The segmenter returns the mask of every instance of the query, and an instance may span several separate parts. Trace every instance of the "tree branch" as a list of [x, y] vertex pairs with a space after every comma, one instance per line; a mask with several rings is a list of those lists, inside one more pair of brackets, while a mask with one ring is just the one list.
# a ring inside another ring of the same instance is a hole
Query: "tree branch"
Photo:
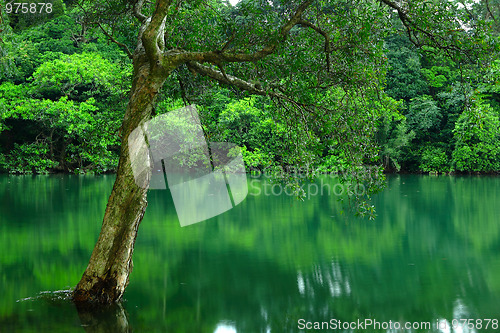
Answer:
[[[0, 27], [1, 27], [3, 23], [3, 14], [1, 6], [0, 8]], [[3, 31], [3, 30], [4, 29], [0, 28], [0, 33], [4, 32]], [[1, 37], [0, 38], [0, 43], [3, 43], [3, 41]]]
[[118, 41], [110, 34], [105, 30], [99, 22], [97, 22], [97, 24], [103, 33], [114, 43], [123, 48], [130, 60], [131, 59], [133, 58], [133, 56], [128, 47], [124, 44]]
[[167, 12], [173, 0], [158, 0], [152, 17], [143, 23], [146, 27], [141, 37], [141, 40], [147, 55], [152, 65], [162, 65], [164, 43], [163, 32], [165, 25]]
[[234, 86], [242, 90], [248, 91], [253, 94], [260, 95], [264, 96], [268, 94], [265, 89], [258, 89], [255, 84], [248, 82], [231, 75], [226, 74], [221, 71], [217, 70], [194, 61], [190, 61], [185, 64], [190, 70], [220, 82]]
[[187, 97], [186, 92], [186, 90], [183, 82], [178, 72], [176, 72], [176, 77], [177, 77], [180, 88], [181, 94], [182, 99], [185, 106], [190, 105], [188, 104], [192, 104], [191, 103]]
[[[395, 9], [397, 12], [401, 22], [405, 26], [410, 40], [415, 46], [420, 47], [424, 45], [418, 40], [418, 37], [415, 33], [416, 31], [421, 33], [427, 37], [431, 41], [430, 45], [447, 52], [452, 51], [464, 54], [470, 61], [474, 61], [468, 53], [463, 50], [452, 43], [451, 44], [443, 37], [436, 34], [431, 33], [422, 28], [411, 19], [407, 11], [402, 8], [394, 2], [389, 0], [377, 0], [380, 2], [385, 4], [391, 8]], [[416, 40], [412, 39], [415, 38]]]
[[487, 0], [485, 0], [486, 8], [489, 14], [493, 20], [496, 24], [497, 25], [498, 25], [498, 21], [497, 20], [493, 14], [491, 10], [489, 5], [489, 1]]
[[311, 111], [311, 108], [318, 105], [308, 105], [297, 101], [285, 95], [283, 89], [281, 94], [268, 89], [264, 89], [258, 84], [254, 84], [231, 75], [224, 73], [220, 71], [193, 61], [185, 63], [189, 70], [210, 78], [222, 83], [230, 85], [255, 95], [268, 96], [279, 100], [288, 102], [297, 107], [306, 110]]
[[330, 54], [331, 50], [330, 45], [330, 38], [327, 32], [326, 32], [320, 28], [308, 21], [301, 19], [298, 23], [302, 25], [310, 28], [317, 32], [319, 34], [323, 36], [325, 40], [325, 45], [324, 49], [326, 56], [327, 71], [330, 72]]
[[195, 52], [188, 52], [181, 50], [169, 50], [169, 56], [179, 63], [184, 63], [194, 61], [202, 63], [207, 62], [213, 63], [228, 62], [251, 62], [259, 60], [273, 53], [281, 42], [285, 40], [291, 29], [302, 20], [301, 16], [305, 11], [313, 2], [313, 0], [309, 0], [303, 2], [297, 9], [293, 15], [281, 28], [277, 41], [271, 43], [260, 50], [253, 53], [239, 53], [233, 52], [229, 53], [224, 51], [224, 47], [221, 51]]
[[144, 23], [147, 19], [147, 18], [143, 13], [142, 15], [142, 10], [145, 0], [138, 0], [134, 3], [133, 8], [133, 15], [142, 23]]

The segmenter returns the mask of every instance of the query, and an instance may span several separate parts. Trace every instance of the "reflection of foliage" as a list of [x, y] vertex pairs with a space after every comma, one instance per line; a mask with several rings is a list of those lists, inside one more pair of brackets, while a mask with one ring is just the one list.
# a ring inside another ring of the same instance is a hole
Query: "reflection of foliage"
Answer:
[[[0, 263], [2, 279], [0, 285], [3, 294], [0, 304], [0, 317], [4, 318], [5, 314], [13, 310], [16, 301], [22, 298], [34, 296], [41, 291], [73, 287], [81, 276], [81, 269], [88, 261], [88, 255], [92, 250], [106, 203], [115, 178], [111, 176], [92, 177], [88, 176], [14, 176], [0, 175], [0, 200], [3, 204], [0, 228]], [[22, 305], [28, 307], [31, 303]], [[5, 328], [0, 322], [0, 327]]]
[[[436, 316], [451, 318], [458, 297], [469, 309], [468, 316], [480, 318], [497, 308], [500, 286], [495, 276], [499, 256], [496, 250], [500, 234], [498, 222], [499, 178], [477, 178], [398, 176], [388, 178], [388, 189], [375, 198], [379, 216], [376, 223], [355, 219], [349, 214], [340, 214], [342, 206], [330, 196], [314, 196], [302, 202], [291, 196], [251, 196], [236, 208], [211, 220], [184, 228], [179, 227], [170, 194], [165, 191], [150, 192], [149, 205], [135, 251], [133, 278], [125, 296], [130, 326], [136, 331], [214, 331], [217, 324], [224, 320], [232, 323], [239, 331], [258, 332], [270, 327], [272, 331], [296, 331], [298, 317], [315, 317], [323, 310], [326, 318], [337, 318], [344, 321], [371, 317], [380, 320], [433, 320]], [[1, 176], [0, 181], [0, 201], [4, 205], [0, 227], [0, 259], [1, 275], [0, 326], [28, 329], [43, 322], [47, 331], [66, 332], [78, 321], [75, 309], [60, 305], [57, 311], [45, 311], [53, 306], [41, 301], [14, 302], [19, 299], [36, 295], [42, 290], [55, 290], [74, 285], [79, 279], [99, 231], [99, 224], [114, 177], [64, 176]], [[55, 320], [63, 310], [67, 319]], [[323, 182], [332, 185], [336, 182], [323, 177]]]
[[[500, 197], [498, 179], [493, 177], [486, 177], [482, 180], [475, 177], [460, 177], [455, 180], [452, 190], [453, 200], [455, 203], [452, 218], [454, 230], [470, 244], [476, 251], [483, 251], [487, 249], [496, 249], [500, 235], [500, 224], [494, 222], [498, 217], [498, 212], [497, 203], [500, 202]], [[481, 206], [477, 205], [478, 200], [482, 201]]]

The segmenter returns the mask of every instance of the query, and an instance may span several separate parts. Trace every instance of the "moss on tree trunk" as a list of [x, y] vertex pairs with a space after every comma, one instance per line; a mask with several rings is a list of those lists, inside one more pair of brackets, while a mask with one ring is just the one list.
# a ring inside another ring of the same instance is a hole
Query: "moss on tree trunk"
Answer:
[[134, 79], [129, 102], [122, 125], [121, 132], [122, 139], [120, 156], [116, 179], [110, 196], [107, 205], [100, 234], [87, 267], [73, 294], [73, 300], [78, 303], [95, 303], [108, 304], [121, 300], [129, 280], [129, 275], [133, 269], [132, 256], [139, 225], [145, 212], [147, 204], [147, 189], [149, 182], [149, 176], [145, 188], [136, 185], [132, 171], [128, 145], [128, 137], [133, 130], [150, 119], [154, 100], [169, 73], [164, 71], [159, 75], [153, 75], [159, 71], [153, 69], [145, 56], [136, 54], [134, 58]]

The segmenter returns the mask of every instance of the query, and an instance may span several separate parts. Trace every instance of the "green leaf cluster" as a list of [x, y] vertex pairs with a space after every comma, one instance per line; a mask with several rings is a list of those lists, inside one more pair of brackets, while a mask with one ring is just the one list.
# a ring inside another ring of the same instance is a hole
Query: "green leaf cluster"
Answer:
[[130, 75], [130, 68], [106, 59], [98, 53], [92, 52], [75, 53], [70, 56], [60, 52], [47, 52], [38, 58], [42, 63], [33, 70], [33, 74], [23, 83], [17, 84], [7, 81], [0, 84], [0, 134], [1, 150], [0, 169], [13, 173], [42, 173], [58, 171], [69, 171], [77, 173], [112, 171], [117, 166], [119, 141], [118, 132], [125, 106], [124, 97], [129, 89]]
[[452, 156], [455, 168], [460, 171], [479, 172], [491, 172], [500, 170], [500, 122], [498, 112], [481, 99], [477, 99], [472, 107], [464, 111], [460, 116], [456, 124], [454, 132], [455, 146]]

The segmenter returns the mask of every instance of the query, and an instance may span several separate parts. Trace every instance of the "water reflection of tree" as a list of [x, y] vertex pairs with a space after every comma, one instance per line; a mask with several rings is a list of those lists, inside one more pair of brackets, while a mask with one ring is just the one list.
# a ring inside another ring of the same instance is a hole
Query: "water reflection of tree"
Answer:
[[87, 333], [128, 333], [133, 331], [129, 324], [128, 315], [126, 311], [121, 303], [117, 303], [106, 307], [97, 307], [87, 306], [85, 307], [77, 306], [77, 309], [81, 324]]
[[[242, 332], [297, 331], [297, 319], [320, 320], [334, 318], [345, 320], [371, 317], [380, 320], [432, 320], [438, 318], [452, 318], [460, 300], [472, 318], [490, 318], [498, 316], [500, 288], [498, 277], [500, 273], [498, 207], [500, 183], [498, 178], [477, 178], [404, 176], [389, 178], [388, 189], [376, 201], [379, 218], [373, 221], [354, 219], [331, 197], [318, 197], [301, 203], [292, 197], [251, 197], [231, 211], [212, 220], [186, 228], [179, 227], [168, 191], [152, 192], [149, 208], [139, 234], [134, 263], [136, 267], [121, 310], [80, 314], [85, 330], [145, 331], [213, 332], [218, 325], [231, 326]], [[5, 212], [10, 207], [19, 207], [3, 216], [3, 232], [0, 236], [0, 265], [6, 274], [0, 285], [3, 294], [0, 303], [0, 327], [6, 324], [15, 300], [35, 294], [39, 291], [72, 285], [81, 274], [78, 268], [86, 258], [84, 250], [92, 247], [99, 229], [86, 221], [106, 199], [109, 183], [67, 184], [71, 191], [47, 178], [46, 193], [33, 202], [34, 186], [27, 177], [10, 186], [7, 177], [0, 180]], [[23, 320], [23, 328], [48, 316], [57, 315], [37, 310], [24, 315], [39, 316], [35, 321]], [[21, 225], [13, 220], [20, 211], [35, 212]], [[47, 211], [52, 220], [44, 220], [42, 212]]]
[[[452, 318], [457, 301], [461, 299], [466, 303], [469, 315], [478, 317], [488, 308], [498, 308], [499, 303], [491, 292], [487, 263], [493, 253], [472, 253], [455, 233], [454, 226], [446, 210], [451, 186], [449, 181], [428, 182], [426, 177], [416, 177], [416, 183], [404, 184], [408, 179], [391, 179], [389, 186], [394, 191], [385, 193], [378, 208], [379, 219], [373, 222], [348, 218], [337, 220], [339, 209], [334, 198], [326, 203], [324, 198], [299, 205], [293, 198], [256, 197], [247, 199], [246, 207], [208, 222], [199, 228], [187, 229], [169, 228], [165, 243], [177, 244], [155, 255], [160, 262], [168, 262], [169, 284], [165, 322], [171, 327], [195, 328], [194, 323], [188, 324], [175, 318], [193, 318], [194, 309], [200, 309], [199, 319], [203, 328], [210, 332], [221, 323], [229, 323], [239, 331], [266, 331], [268, 327], [276, 331], [296, 331], [298, 318], [317, 320], [333, 318], [344, 320], [374, 317], [379, 320], [431, 321], [437, 318]], [[202, 271], [195, 270], [199, 265], [199, 243], [202, 251]], [[138, 254], [136, 260], [148, 263], [147, 259]], [[131, 286], [129, 292], [137, 292], [136, 286]], [[238, 216], [245, 216], [241, 222], [236, 220]]]

